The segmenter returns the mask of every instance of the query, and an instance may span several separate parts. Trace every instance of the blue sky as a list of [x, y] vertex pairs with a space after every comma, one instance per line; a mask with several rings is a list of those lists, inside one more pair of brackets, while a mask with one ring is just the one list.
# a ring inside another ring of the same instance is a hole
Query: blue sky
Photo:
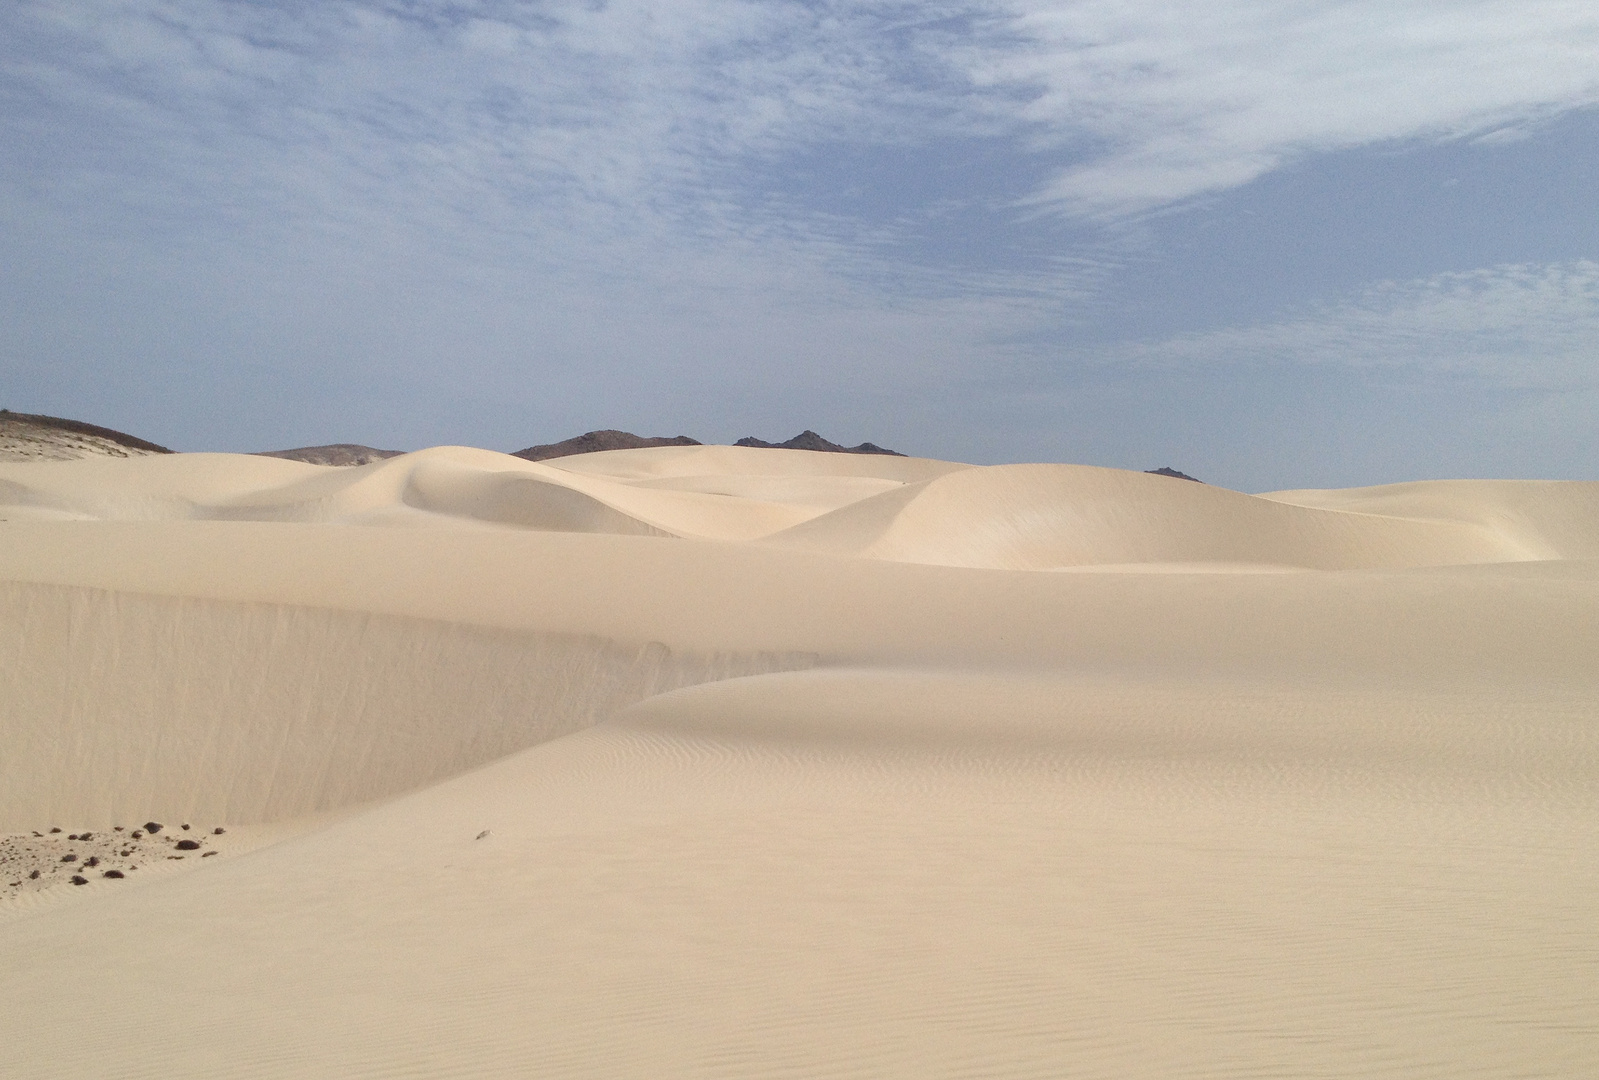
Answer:
[[657, 3], [155, 0], [12, 0], [0, 20], [0, 405], [103, 422], [186, 450], [251, 450], [339, 440], [410, 449], [449, 441], [509, 450], [603, 426], [721, 441], [799, 431], [978, 463], [1068, 461], [1136, 468], [1168, 464], [1244, 491], [1456, 476], [1599, 477], [1599, 6], [1566, 0], [875, 3], [697, 0]]

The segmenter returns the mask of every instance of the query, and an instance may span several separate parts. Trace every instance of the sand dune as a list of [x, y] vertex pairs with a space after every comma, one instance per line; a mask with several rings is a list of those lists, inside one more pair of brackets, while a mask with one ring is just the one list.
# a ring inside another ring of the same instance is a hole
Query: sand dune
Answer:
[[[443, 1076], [812, 1077], [1589, 1076], [1599, 1072], [1599, 981], [1592, 976], [1599, 858], [1599, 485], [1466, 481], [1254, 496], [1158, 476], [1055, 464], [985, 468], [884, 456], [684, 445], [537, 461], [449, 446], [340, 470], [262, 457], [213, 455], [0, 465], [0, 832], [0, 956], [0, 1033], [8, 1076]], [[152, 819], [223, 825], [215, 856], [161, 857], [118, 879], [27, 876], [28, 860], [59, 859], [53, 826], [80, 835]]]
[[1599, 484], [1503, 486], [1492, 490], [1501, 505], [1519, 509], [1498, 513], [1462, 492], [1457, 513], [1443, 513], [1442, 497], [1317, 502], [1288, 493], [1261, 498], [1160, 476], [1080, 466], [1032, 465], [966, 470], [885, 492], [789, 529], [772, 540], [813, 550], [946, 565], [1040, 570], [1100, 563], [1235, 563], [1337, 569], [1419, 566], [1597, 556], [1599, 545], [1588, 525], [1599, 519]]

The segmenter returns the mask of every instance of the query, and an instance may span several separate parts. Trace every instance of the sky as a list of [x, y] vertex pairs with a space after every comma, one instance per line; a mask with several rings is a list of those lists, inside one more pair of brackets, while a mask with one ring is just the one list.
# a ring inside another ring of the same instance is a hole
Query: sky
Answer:
[[1449, 477], [1599, 478], [1599, 6], [1588, 0], [1063, 0], [876, 2], [837, 0], [548, 0], [9, 0], [0, 7], [0, 406], [97, 422], [182, 450], [246, 451], [345, 441], [398, 449], [461, 443], [507, 451], [606, 427], [719, 442], [800, 432], [977, 464], [1054, 461], [1143, 469], [1167, 465], [1241, 491], [1350, 486]]

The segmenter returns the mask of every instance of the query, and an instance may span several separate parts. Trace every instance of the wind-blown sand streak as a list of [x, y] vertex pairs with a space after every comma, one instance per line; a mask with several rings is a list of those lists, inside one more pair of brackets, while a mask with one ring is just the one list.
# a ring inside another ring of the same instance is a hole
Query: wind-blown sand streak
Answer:
[[536, 462], [450, 447], [347, 469], [218, 454], [0, 467], [0, 756], [0, 829], [85, 828], [125, 815], [248, 821], [236, 846], [186, 871], [47, 889], [0, 923], [0, 1032], [9, 1075], [838, 1077], [1593, 1076], [1599, 1061], [1599, 485], [1462, 481], [1255, 497], [1161, 477], [1068, 466], [979, 468], [910, 459], [721, 447], [667, 447]]

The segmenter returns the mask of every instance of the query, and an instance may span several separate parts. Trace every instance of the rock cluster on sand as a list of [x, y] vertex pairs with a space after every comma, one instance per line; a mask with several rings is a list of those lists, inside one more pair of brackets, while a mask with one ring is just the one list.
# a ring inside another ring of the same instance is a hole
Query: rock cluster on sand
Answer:
[[[176, 840], [172, 835], [161, 835], [164, 825], [151, 821], [141, 830], [127, 831], [123, 825], [109, 830], [66, 833], [54, 826], [48, 833], [37, 831], [0, 836], [0, 898], [37, 891], [65, 883], [81, 885], [89, 883], [83, 871], [97, 869], [100, 877], [117, 881], [152, 859], [181, 860], [186, 856], [171, 852], [193, 852], [202, 848], [202, 841], [191, 839]], [[227, 831], [221, 826], [214, 826], [211, 836], [216, 837]], [[217, 851], [204, 851], [202, 857], [216, 855]]]

